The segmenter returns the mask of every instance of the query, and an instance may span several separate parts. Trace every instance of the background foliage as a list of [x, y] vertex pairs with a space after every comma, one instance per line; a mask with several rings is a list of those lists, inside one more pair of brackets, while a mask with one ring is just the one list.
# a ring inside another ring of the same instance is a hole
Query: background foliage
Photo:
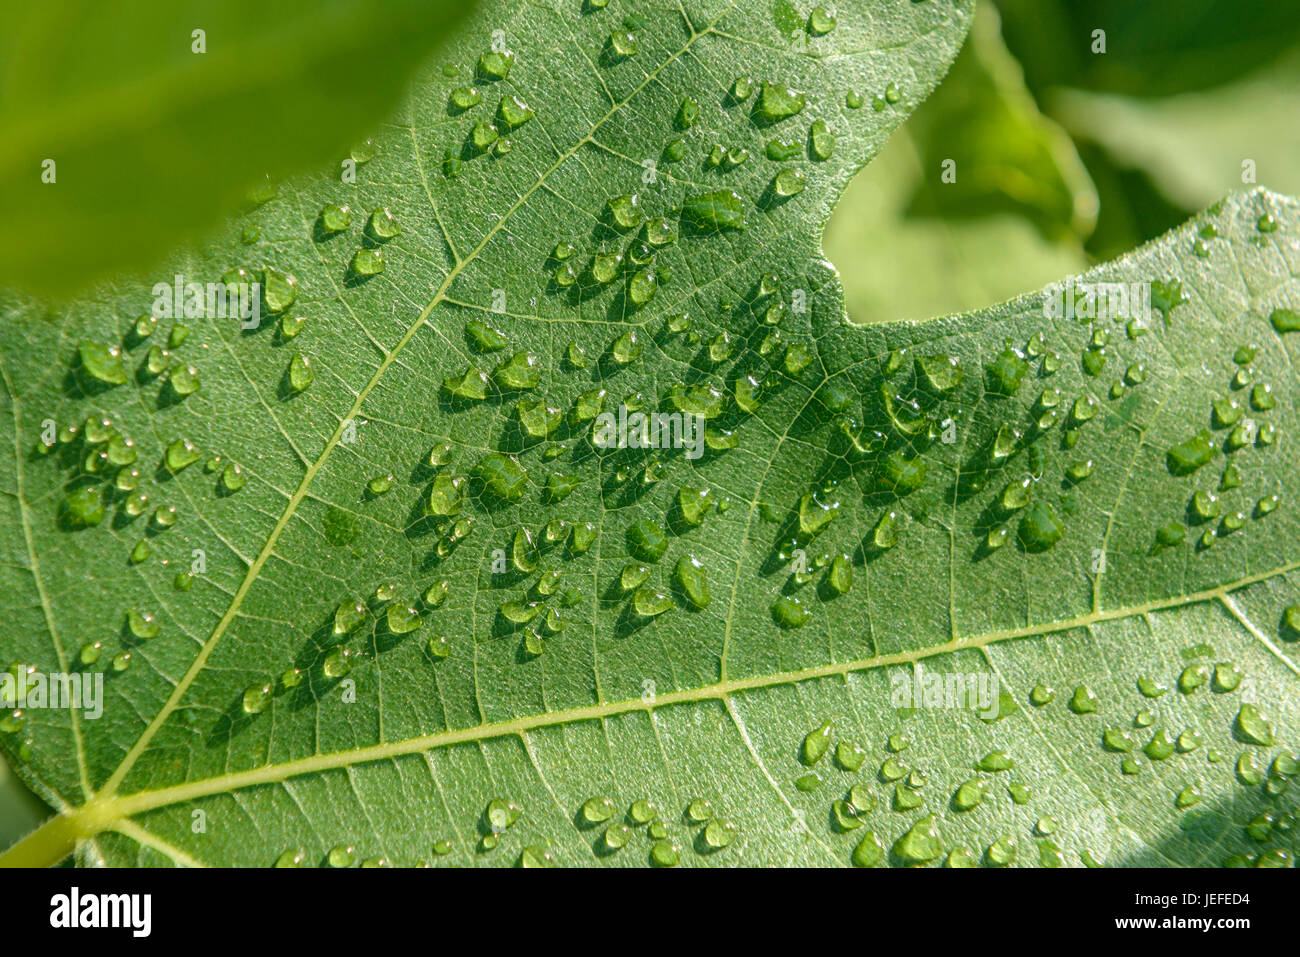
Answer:
[[[974, 29], [949, 78], [854, 181], [834, 213], [826, 238], [828, 257], [841, 267], [851, 319], [860, 323], [969, 310], [1043, 285], [1091, 263], [1111, 259], [1165, 232], [1242, 185], [1242, 160], [1255, 159], [1259, 183], [1290, 196], [1300, 191], [1296, 116], [1300, 87], [1300, 25], [1284, 3], [1222, 0], [1136, 4], [1116, 0], [1082, 4], [1059, 0], [997, 0], [979, 5]], [[940, 184], [939, 165], [944, 157], [958, 160], [957, 183]], [[1107, 54], [1090, 52], [1094, 29], [1106, 29]]]

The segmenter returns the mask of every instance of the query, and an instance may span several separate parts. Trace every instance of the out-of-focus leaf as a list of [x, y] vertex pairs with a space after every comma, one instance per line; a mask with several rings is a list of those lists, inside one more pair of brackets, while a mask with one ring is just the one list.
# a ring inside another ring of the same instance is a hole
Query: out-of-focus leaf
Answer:
[[923, 176], [915, 145], [905, 128], [894, 136], [874, 162], [852, 182], [834, 213], [823, 242], [828, 257], [840, 267], [849, 317], [855, 323], [874, 323], [900, 318], [921, 318], [971, 310], [1012, 297], [1083, 269], [1087, 258], [1077, 242], [1048, 242], [1028, 220], [1011, 212], [959, 219], [905, 215], [907, 200]]
[[[1057, 85], [1144, 96], [1160, 96], [1211, 88], [1251, 73], [1291, 49], [1300, 39], [1300, 19], [1293, 4], [1264, 0], [1180, 0], [1176, 3], [1149, 3], [1118, 0], [996, 0], [1004, 18], [1004, 34], [1012, 55], [1023, 65], [1030, 88], [1037, 92]], [[1105, 30], [1105, 53], [1093, 53], [1095, 30]]]
[[1076, 138], [1092, 141], [1102, 147], [1118, 165], [1144, 171], [1167, 201], [1189, 212], [1242, 185], [1243, 161], [1252, 160], [1258, 182], [1283, 192], [1300, 193], [1300, 126], [1294, 121], [1300, 114], [1300, 56], [1292, 56], [1237, 82], [1211, 90], [1160, 99], [1144, 99], [1072, 89], [1056, 90], [1048, 99], [1049, 109]]
[[[859, 323], [940, 315], [982, 307], [1042, 285], [1083, 268], [1088, 262], [1079, 239], [1090, 230], [1097, 197], [1070, 140], [1054, 122], [1040, 114], [1000, 39], [996, 10], [985, 4], [978, 8], [971, 34], [947, 80], [894, 137], [873, 164], [855, 178], [834, 213], [823, 243], [830, 259], [842, 267], [849, 317]], [[956, 160], [956, 182], [941, 181], [943, 159]]]
[[924, 175], [913, 198], [911, 212], [955, 217], [1010, 212], [1028, 217], [1048, 239], [1088, 236], [1096, 217], [1096, 192], [1068, 136], [1052, 121], [1042, 115], [1024, 84], [1023, 72], [1002, 43], [997, 13], [990, 5], [980, 6], [970, 37], [944, 85], [907, 126], [922, 158]]
[[1099, 214], [1096, 226], [1084, 245], [1088, 255], [1097, 262], [1112, 259], [1154, 237], [1164, 234], [1184, 221], [1190, 212], [1164, 198], [1145, 171], [1118, 165], [1112, 156], [1095, 144], [1083, 142], [1078, 147], [1098, 192], [1099, 200]]
[[343, 161], [348, 146], [387, 115], [413, 68], [471, 8], [474, 0], [392, 0], [381, 5], [365, 0], [152, 0], [123, 7], [88, 0], [5, 5], [0, 50], [0, 284], [62, 297], [111, 270], [135, 269], [226, 214], [266, 175], [278, 175], [332, 155]]

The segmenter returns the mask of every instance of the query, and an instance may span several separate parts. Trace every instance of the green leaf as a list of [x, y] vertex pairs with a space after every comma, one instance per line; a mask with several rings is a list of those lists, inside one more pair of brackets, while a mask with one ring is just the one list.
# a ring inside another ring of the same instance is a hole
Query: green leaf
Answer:
[[67, 298], [108, 273], [151, 266], [183, 237], [201, 234], [241, 204], [268, 194], [270, 178], [311, 166], [338, 177], [342, 160], [368, 157], [367, 134], [390, 112], [416, 66], [474, 6], [470, 4], [400, 0], [380, 8], [363, 0], [290, 0], [273, 4], [244, 0], [158, 0], [133, 4], [129, 14], [89, 0], [25, 5], [8, 12], [0, 50], [6, 80], [0, 99], [0, 210], [0, 284]]
[[[1047, 318], [1039, 295], [957, 318], [853, 327], [816, 235], [837, 193], [944, 71], [970, 23], [966, 5], [841, 12], [833, 32], [795, 38], [760, 5], [594, 10], [567, 2], [491, 10], [456, 44], [455, 63], [473, 64], [503, 28], [515, 59], [473, 109], [448, 121], [440, 112], [456, 83], [434, 69], [378, 141], [383, 147], [355, 188], [303, 180], [167, 270], [214, 281], [233, 267], [265, 270], [267, 298], [287, 308], [244, 331], [237, 320], [195, 318], [172, 360], [198, 369], [149, 374], [149, 346], [173, 335], [173, 320], [137, 343], [130, 333], [154, 292], [128, 280], [63, 311], [7, 295], [2, 336], [5, 657], [42, 673], [70, 668], [87, 643], [103, 642], [92, 670], [106, 674], [104, 716], [31, 707], [0, 738], [22, 778], [61, 812], [0, 861], [135, 864], [509, 863], [538, 864], [1215, 863], [1239, 853], [1285, 864], [1295, 848], [1283, 798], [1297, 729], [1295, 431], [1296, 202], [1263, 191], [1231, 198], [1197, 222], [1088, 277], [1154, 285], [1146, 320]], [[707, 415], [705, 447], [596, 448], [605, 413], [628, 408]], [[503, 97], [518, 97], [535, 116], [509, 130], [510, 152], [473, 149]], [[817, 139], [819, 119], [838, 137], [830, 159], [767, 160], [767, 138]], [[123, 458], [136, 449], [139, 488], [119, 493], [98, 452]], [[868, 97], [893, 85], [899, 94], [884, 111], [844, 109], [848, 89]], [[315, 229], [322, 208], [348, 203], [354, 222], [335, 234]], [[983, 713], [951, 703], [971, 686], [986, 691]], [[233, 239], [248, 223], [260, 224], [266, 245], [240, 247]], [[949, 701], [926, 700], [926, 674], [944, 674]], [[657, 275], [637, 277], [643, 233]], [[710, 167], [714, 143], [746, 162]], [[682, 160], [646, 167], [681, 137]], [[66, 431], [42, 451], [47, 418]], [[1213, 223], [1203, 259], [1192, 238]]]

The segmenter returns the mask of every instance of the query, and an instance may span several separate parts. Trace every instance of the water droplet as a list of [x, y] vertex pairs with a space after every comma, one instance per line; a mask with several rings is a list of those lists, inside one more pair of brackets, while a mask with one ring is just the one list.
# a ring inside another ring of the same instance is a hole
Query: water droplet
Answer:
[[711, 602], [707, 581], [707, 572], [703, 564], [692, 556], [685, 555], [678, 560], [675, 571], [677, 580], [688, 600], [694, 607], [701, 609], [706, 608]]
[[534, 112], [524, 101], [513, 95], [507, 95], [502, 97], [499, 104], [497, 114], [501, 124], [508, 130], [513, 130], [525, 124], [535, 116]]
[[610, 199], [607, 204], [610, 216], [616, 226], [624, 230], [630, 230], [640, 225], [643, 219], [643, 215], [638, 194], [624, 194]]
[[291, 360], [288, 369], [288, 383], [291, 390], [295, 393], [302, 393], [310, 386], [314, 378], [314, 372], [309, 359], [298, 352]]
[[1194, 665], [1186, 668], [1182, 671], [1178, 679], [1178, 690], [1185, 695], [1190, 694], [1207, 683], [1210, 677], [1210, 668], [1205, 665]]
[[477, 67], [477, 75], [488, 80], [502, 80], [507, 77], [514, 62], [514, 53], [507, 51], [489, 51], [480, 56]]
[[1031, 691], [1030, 696], [1031, 703], [1039, 707], [1045, 706], [1055, 699], [1055, 693], [1053, 689], [1046, 685], [1037, 683]]
[[517, 460], [512, 457], [499, 453], [491, 453], [482, 459], [475, 468], [475, 472], [481, 480], [486, 490], [500, 500], [513, 503], [522, 499], [527, 485], [527, 473]]
[[1166, 729], [1161, 728], [1156, 731], [1148, 742], [1143, 748], [1143, 753], [1152, 760], [1161, 761], [1165, 760], [1176, 751], [1176, 743]]
[[78, 355], [81, 369], [95, 381], [108, 385], [121, 385], [127, 382], [128, 374], [122, 358], [122, 350], [117, 345], [105, 345], [83, 340], [78, 347]]
[[485, 399], [488, 391], [488, 376], [471, 365], [460, 377], [446, 377], [443, 381], [443, 389], [453, 397], [467, 401], [481, 401]]
[[820, 161], [825, 161], [832, 156], [836, 143], [836, 136], [831, 131], [824, 120], [818, 119], [811, 124], [809, 134], [809, 148], [811, 157]]
[[680, 850], [674, 842], [665, 839], [657, 841], [651, 849], [651, 860], [656, 867], [675, 867], [680, 861]]
[[244, 712], [248, 714], [260, 714], [270, 705], [273, 694], [273, 687], [269, 682], [252, 686], [244, 691], [242, 698], [242, 707]]
[[656, 562], [662, 557], [668, 546], [668, 537], [660, 525], [651, 519], [642, 518], [633, 522], [627, 529], [627, 542], [630, 553], [647, 562]]
[[133, 608], [128, 611], [127, 620], [128, 629], [133, 636], [142, 640], [156, 638], [160, 631], [160, 626], [154, 615]]
[[837, 24], [837, 20], [833, 14], [827, 12], [825, 8], [819, 5], [814, 7], [808, 17], [806, 27], [808, 33], [815, 37], [820, 37], [834, 30]]
[[773, 179], [772, 190], [779, 197], [788, 197], [801, 193], [806, 186], [806, 182], [803, 170], [791, 167], [780, 170]]
[[976, 766], [979, 770], [994, 773], [1009, 770], [1014, 766], [1014, 761], [1004, 751], [994, 750], [985, 755]]
[[683, 203], [682, 216], [701, 230], [743, 229], [747, 226], [744, 203], [738, 193], [732, 190], [719, 190], [690, 197]]
[[1243, 704], [1236, 717], [1233, 728], [1234, 736], [1242, 742], [1271, 748], [1274, 742], [1274, 736], [1271, 725], [1257, 707], [1251, 704]]
[[137, 317], [132, 330], [132, 334], [137, 341], [141, 341], [151, 336], [157, 327], [158, 319], [150, 314], [146, 313]]
[[582, 806], [582, 814], [584, 819], [591, 823], [603, 823], [613, 817], [617, 810], [617, 806], [613, 800], [607, 796], [589, 798]]
[[802, 111], [806, 103], [805, 96], [778, 82], [763, 81], [756, 107], [757, 114], [768, 123], [775, 123], [793, 116]]
[[628, 365], [641, 355], [643, 347], [636, 334], [635, 330], [628, 330], [615, 339], [610, 348], [610, 355], [616, 364], [623, 366]]
[[198, 391], [201, 385], [199, 370], [194, 365], [178, 364], [169, 371], [168, 383], [173, 392], [180, 397], [186, 397]]
[[967, 811], [979, 805], [984, 800], [984, 784], [982, 780], [972, 779], [961, 785], [954, 794], [952, 801], [954, 808], [959, 811]]
[[462, 86], [453, 90], [450, 95], [450, 101], [457, 110], [462, 111], [470, 109], [479, 103], [482, 98], [480, 92], [475, 88]]
[[344, 868], [351, 867], [356, 861], [355, 847], [349, 845], [336, 845], [327, 853], [327, 864], [333, 868]]
[[1118, 728], [1107, 728], [1103, 733], [1102, 741], [1106, 750], [1119, 753], [1128, 753], [1132, 751], [1133, 742], [1128, 732]]
[[1093, 463], [1091, 459], [1073, 463], [1066, 468], [1066, 475], [1072, 483], [1077, 483], [1082, 481], [1091, 476], [1093, 469]]
[[535, 570], [539, 560], [539, 552], [531, 531], [524, 526], [520, 526], [516, 531], [513, 538], [511, 552], [512, 562], [517, 570], [526, 574]]
[[551, 868], [556, 867], [557, 863], [554, 853], [548, 848], [541, 845], [530, 845], [523, 848], [520, 854], [519, 864], [521, 868], [526, 869]]
[[416, 607], [398, 602], [389, 606], [386, 613], [386, 621], [389, 632], [395, 635], [407, 634], [419, 628], [421, 624], [421, 619]]
[[638, 588], [633, 596], [633, 606], [637, 614], [646, 618], [652, 618], [670, 609], [673, 603], [670, 597], [664, 592], [656, 587], [646, 585]]
[[871, 538], [871, 548], [878, 552], [893, 548], [898, 543], [898, 517], [896, 511], [886, 511], [879, 519], [870, 534]]
[[385, 268], [385, 262], [383, 250], [379, 248], [364, 248], [357, 250], [350, 262], [350, 271], [359, 277], [369, 277], [382, 273]]
[[519, 819], [524, 810], [517, 804], [501, 798], [494, 798], [488, 804], [484, 813], [488, 824], [494, 832], [500, 833], [512, 827]]
[[810, 613], [797, 596], [782, 596], [775, 601], [772, 606], [772, 613], [777, 624], [786, 629], [792, 629], [800, 627], [807, 623]]
[[336, 637], [351, 633], [363, 622], [367, 614], [367, 608], [362, 602], [355, 600], [350, 600], [342, 603], [338, 606], [334, 614], [333, 633]]
[[927, 473], [927, 464], [919, 456], [915, 458], [907, 458], [900, 452], [892, 452], [881, 460], [876, 472], [875, 480], [879, 489], [900, 498], [919, 490], [924, 484]]
[[830, 744], [830, 738], [833, 727], [833, 721], [827, 720], [806, 735], [802, 743], [801, 756], [803, 763], [810, 766], [819, 762], [826, 753]]
[[853, 575], [852, 566], [846, 555], [840, 554], [832, 558], [826, 577], [826, 585], [836, 594], [841, 595], [845, 594], [851, 589], [853, 582]]
[[164, 454], [164, 464], [168, 470], [174, 474], [189, 466], [200, 459], [200, 454], [193, 442], [186, 438], [178, 438], [170, 443], [167, 447]]
[[936, 816], [928, 815], [918, 821], [894, 843], [893, 852], [905, 862], [916, 864], [928, 863], [938, 858], [942, 852]]
[[1075, 690], [1068, 705], [1071, 711], [1077, 714], [1087, 714], [1097, 712], [1098, 700], [1096, 695], [1091, 689], [1084, 685], [1079, 685]]
[[1279, 334], [1300, 331], [1300, 312], [1286, 308], [1275, 308], [1270, 315], [1270, 321], [1274, 328]]
[[1016, 840], [1010, 836], [1003, 836], [994, 841], [986, 850], [986, 856], [989, 863], [996, 867], [1005, 867], [1010, 865], [1015, 859], [1017, 848]]
[[301, 849], [285, 850], [277, 859], [274, 865], [277, 868], [298, 868], [306, 866], [306, 853]]
[[1001, 396], [1011, 396], [1017, 393], [1029, 367], [1024, 355], [1018, 349], [1006, 348], [987, 368], [989, 391]]
[[1045, 502], [1034, 502], [1023, 515], [1017, 527], [1017, 538], [1026, 552], [1039, 553], [1047, 551], [1060, 541], [1065, 531], [1064, 525], [1057, 516], [1051, 505]]
[[261, 301], [267, 312], [277, 315], [288, 309], [296, 300], [298, 293], [297, 279], [291, 274], [282, 273], [268, 266], [261, 273]]
[[638, 45], [635, 35], [629, 31], [616, 31], [611, 34], [609, 42], [612, 50], [618, 57], [623, 58], [635, 55], [638, 51]]
[[796, 779], [794, 783], [797, 790], [807, 793], [812, 792], [821, 786], [821, 780], [816, 774], [810, 773], [801, 776]]
[[652, 269], [640, 269], [631, 278], [628, 285], [628, 299], [635, 306], [643, 306], [653, 298], [658, 288], [658, 273]]
[[630, 840], [633, 835], [633, 831], [627, 824], [619, 822], [611, 825], [605, 830], [603, 838], [605, 845], [611, 850], [618, 850], [625, 846]]
[[99, 525], [104, 518], [105, 508], [100, 486], [86, 485], [74, 489], [66, 494], [60, 505], [60, 520], [67, 528], [87, 528]]
[[161, 505], [153, 510], [153, 527], [161, 529], [170, 528], [174, 525], [181, 516], [174, 505]]
[[1215, 692], [1224, 693], [1235, 691], [1242, 679], [1242, 673], [1240, 667], [1234, 663], [1228, 662], [1222, 662], [1215, 665], [1213, 676], [1213, 688]]
[[598, 534], [596, 526], [592, 522], [576, 523], [571, 531], [569, 550], [572, 555], [577, 556], [584, 554], [594, 542]]
[[714, 818], [707, 823], [703, 831], [704, 840], [708, 847], [715, 850], [727, 847], [734, 841], [736, 834], [736, 826], [730, 821], [718, 818]]

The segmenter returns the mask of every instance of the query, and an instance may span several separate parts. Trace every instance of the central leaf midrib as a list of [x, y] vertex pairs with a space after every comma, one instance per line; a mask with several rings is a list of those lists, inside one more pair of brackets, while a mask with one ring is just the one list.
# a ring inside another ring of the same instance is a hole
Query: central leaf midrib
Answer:
[[949, 653], [975, 649], [1022, 638], [1037, 638], [1160, 611], [1169, 611], [1224, 598], [1232, 592], [1300, 568], [1300, 560], [1201, 591], [1119, 608], [1090, 612], [1072, 618], [955, 638], [947, 642], [920, 649], [788, 671], [725, 680], [713, 684], [659, 695], [652, 701], [637, 698], [542, 713], [304, 758], [162, 788], [101, 799], [113, 814], [123, 818], [165, 806], [262, 784], [273, 784], [302, 775], [339, 769], [459, 744], [476, 743], [553, 726], [612, 717], [676, 705], [728, 699], [735, 694], [919, 661]]
[[614, 104], [566, 151], [503, 213], [475, 247], [451, 268], [430, 301], [393, 349], [389, 351], [335, 430], [317, 460], [310, 465], [233, 597], [226, 611], [164, 704], [108, 779], [100, 793], [112, 797], [156, 733], [174, 710], [199, 673], [234, 618], [285, 528], [319, 472], [340, 440], [347, 424], [358, 416], [362, 406], [389, 367], [419, 331], [437, 307], [456, 278], [472, 263], [518, 209], [565, 163], [590, 141], [592, 135], [623, 109], [670, 64], [678, 60], [697, 40], [711, 32], [714, 26], [731, 11], [733, 1], [704, 30], [696, 31], [687, 17], [682, 17], [691, 33], [683, 47], [657, 66], [621, 101]]

